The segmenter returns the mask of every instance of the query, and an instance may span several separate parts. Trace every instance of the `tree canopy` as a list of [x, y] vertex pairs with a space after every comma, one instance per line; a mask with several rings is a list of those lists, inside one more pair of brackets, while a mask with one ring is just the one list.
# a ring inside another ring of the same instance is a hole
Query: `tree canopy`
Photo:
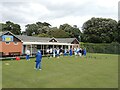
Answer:
[[26, 27], [26, 31], [27, 35], [32, 36], [34, 33], [35, 36], [46, 37], [50, 37], [65, 38], [70, 38], [68, 37], [73, 38], [74, 37], [78, 39], [81, 34], [81, 30], [80, 32], [79, 28], [77, 28], [77, 25], [72, 26], [68, 24], [59, 25], [61, 26], [59, 28], [55, 27], [50, 27], [52, 26], [48, 23], [44, 22], [45, 23], [39, 22], [34, 23], [36, 24], [27, 24]]
[[16, 24], [10, 21], [8, 21], [4, 24], [5, 23], [1, 23], [2, 27], [2, 31], [9, 31], [16, 35], [20, 35], [21, 33], [21, 29], [19, 24]]
[[114, 41], [116, 41], [117, 38], [116, 37], [118, 36], [117, 21], [113, 20], [114, 19], [99, 18], [91, 18], [91, 19], [85, 22], [82, 27], [83, 35], [84, 35], [83, 39], [85, 40], [82, 40], [86, 42], [97, 43], [110, 43]]
[[118, 31], [117, 34], [118, 32], [118, 37], [116, 38], [119, 43], [120, 43], [120, 19], [118, 22], [118, 28], [117, 26]]

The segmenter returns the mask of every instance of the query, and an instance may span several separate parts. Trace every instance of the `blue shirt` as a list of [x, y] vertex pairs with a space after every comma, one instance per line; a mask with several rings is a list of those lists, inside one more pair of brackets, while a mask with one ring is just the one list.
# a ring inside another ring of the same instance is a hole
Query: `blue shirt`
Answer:
[[42, 58], [42, 54], [38, 52], [36, 55], [36, 61], [41, 62]]

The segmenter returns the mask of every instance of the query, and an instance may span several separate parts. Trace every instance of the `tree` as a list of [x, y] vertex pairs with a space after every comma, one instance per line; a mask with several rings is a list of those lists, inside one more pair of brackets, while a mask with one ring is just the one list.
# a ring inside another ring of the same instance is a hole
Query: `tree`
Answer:
[[28, 24], [24, 27], [26, 27], [26, 31], [27, 35], [32, 36], [34, 32], [35, 36], [36, 35], [44, 34], [42, 35], [43, 37], [46, 33], [47, 35], [47, 33], [50, 29], [50, 25], [51, 26], [49, 23], [43, 22], [45, 23], [39, 22], [34, 23], [36, 24]]
[[114, 19], [99, 18], [91, 18], [91, 19], [87, 21], [83, 24], [82, 29], [84, 36], [83, 38], [85, 42], [98, 43], [110, 43], [114, 41], [116, 41], [117, 29], [117, 21], [113, 20]]
[[55, 37], [54, 32], [56, 32], [56, 30], [60, 30], [56, 27], [51, 27], [49, 31], [46, 33], [50, 36], [48, 37], [54, 37], [54, 35]]
[[40, 34], [45, 33], [43, 34], [48, 34], [46, 33], [50, 30], [50, 26], [51, 26], [49, 23], [45, 22], [44, 23], [40, 22], [36, 22], [36, 24], [38, 27], [38, 33]]
[[59, 30], [63, 30], [70, 35], [68, 36], [72, 38], [74, 37], [78, 39], [79, 39], [79, 36], [81, 36], [81, 31], [80, 31], [78, 27], [77, 29], [77, 25], [75, 25], [72, 27], [71, 25], [67, 24], [62, 24], [64, 25], [60, 25]]
[[28, 36], [32, 36], [34, 34], [38, 34], [38, 28], [36, 24], [28, 24], [24, 27], [26, 27], [26, 33]]
[[65, 38], [69, 37], [69, 34], [67, 33], [63, 30], [62, 30], [56, 29], [58, 30], [50, 30], [49, 35], [50, 33], [50, 37], [61, 38]]
[[24, 31], [28, 34], [26, 35], [32, 36], [34, 33], [34, 36], [38, 36], [45, 37], [43, 36], [48, 37], [58, 37], [65, 38], [63, 37], [67, 38], [71, 37], [71, 38], [75, 37], [75, 38], [79, 39], [79, 37], [81, 33], [81, 32], [77, 26], [78, 25], [74, 25], [73, 27], [68, 24], [59, 25], [61, 26], [59, 28], [55, 27], [51, 27], [51, 25], [49, 23], [45, 22], [41, 23], [43, 22], [37, 22], [34, 24], [30, 24], [26, 25], [26, 31]]
[[120, 43], [120, 19], [118, 22], [118, 28], [117, 26], [118, 33], [117, 31], [118, 35], [116, 37], [118, 38], [116, 38], [119, 43]]
[[2, 24], [2, 31], [9, 31], [16, 35], [20, 35], [21, 34], [21, 30], [20, 25], [14, 23], [9, 21], [8, 21], [4, 24]]
[[0, 33], [2, 30], [2, 28], [4, 24], [2, 23], [0, 23]]

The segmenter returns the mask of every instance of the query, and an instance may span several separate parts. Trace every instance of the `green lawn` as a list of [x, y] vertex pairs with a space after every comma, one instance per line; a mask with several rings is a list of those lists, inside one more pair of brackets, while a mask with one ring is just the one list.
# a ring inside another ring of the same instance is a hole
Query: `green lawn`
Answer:
[[[51, 58], [49, 59], [45, 57], [42, 60], [42, 69], [40, 72], [38, 69], [38, 71], [34, 69], [35, 63], [35, 58], [33, 58], [29, 61], [27, 61], [24, 59], [23, 59], [19, 61], [12, 60], [2, 61], [2, 87], [5, 88], [117, 88], [118, 86], [118, 55], [102, 54], [88, 54], [86, 58], [85, 57], [81, 57], [83, 58], [73, 56], [71, 57], [69, 56], [57, 58]], [[6, 63], [9, 63], [9, 65], [6, 65]]]

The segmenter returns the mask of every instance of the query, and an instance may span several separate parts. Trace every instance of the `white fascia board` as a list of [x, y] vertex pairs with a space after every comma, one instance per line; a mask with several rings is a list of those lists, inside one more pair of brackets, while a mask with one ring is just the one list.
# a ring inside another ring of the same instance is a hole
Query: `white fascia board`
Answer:
[[34, 45], [32, 44], [37, 45], [74, 45], [69, 43], [64, 43], [52, 42], [23, 42], [23, 45], [32, 45], [30, 44]]

